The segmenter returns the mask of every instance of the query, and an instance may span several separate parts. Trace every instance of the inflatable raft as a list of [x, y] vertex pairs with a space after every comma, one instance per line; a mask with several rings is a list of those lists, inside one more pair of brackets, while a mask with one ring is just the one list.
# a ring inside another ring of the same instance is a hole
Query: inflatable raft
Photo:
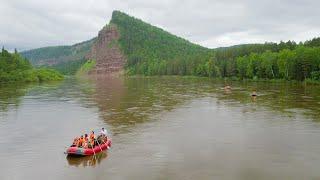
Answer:
[[69, 147], [66, 152], [69, 155], [82, 156], [86, 156], [93, 155], [100, 152], [110, 148], [111, 146], [111, 139], [109, 139], [104, 143], [100, 144], [100, 145], [101, 146], [97, 145], [93, 148], [87, 148], [73, 147]]

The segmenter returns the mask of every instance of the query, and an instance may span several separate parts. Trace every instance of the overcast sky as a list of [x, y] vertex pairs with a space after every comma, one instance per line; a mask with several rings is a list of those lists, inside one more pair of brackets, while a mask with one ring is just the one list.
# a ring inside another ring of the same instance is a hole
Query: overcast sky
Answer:
[[0, 45], [8, 49], [16, 48], [22, 50], [54, 45], [69, 45], [93, 38], [103, 26], [109, 22], [113, 10], [120, 10], [154, 25], [158, 26], [172, 33], [187, 39], [193, 42], [210, 48], [247, 43], [279, 42], [281, 40], [285, 41], [290, 40], [303, 41], [320, 35], [320, 0], [159, 0], [155, 1], [149, 0], [32, 0], [0, 0]]

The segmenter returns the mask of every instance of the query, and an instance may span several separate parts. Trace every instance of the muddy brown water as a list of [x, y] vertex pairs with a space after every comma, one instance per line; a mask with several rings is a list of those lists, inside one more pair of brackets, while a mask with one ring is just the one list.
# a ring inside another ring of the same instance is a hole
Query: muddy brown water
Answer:
[[[111, 77], [92, 80], [67, 79], [58, 83], [32, 84], [14, 84], [0, 85], [0, 180], [25, 179], [144, 179], [320, 179], [320, 86], [305, 86], [301, 84], [279, 83], [228, 82], [231, 86], [231, 90], [223, 90], [225, 82], [201, 78], [162, 77], [144, 78], [120, 78]], [[96, 157], [70, 158], [63, 153], [74, 137], [101, 127], [106, 127], [111, 135], [114, 146], [107, 152], [99, 153]], [[249, 94], [256, 89], [259, 97], [253, 99]]]

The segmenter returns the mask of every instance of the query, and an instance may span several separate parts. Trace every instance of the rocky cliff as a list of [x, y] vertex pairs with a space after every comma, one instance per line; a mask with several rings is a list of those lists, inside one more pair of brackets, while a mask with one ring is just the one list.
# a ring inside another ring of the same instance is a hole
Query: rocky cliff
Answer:
[[91, 51], [88, 57], [88, 58], [97, 60], [96, 61], [96, 67], [88, 73], [92, 75], [97, 74], [106, 74], [117, 73], [123, 70], [124, 65], [126, 61], [125, 57], [122, 53], [119, 46], [118, 41], [119, 37], [120, 39], [120, 34], [116, 26], [112, 25], [108, 25], [103, 28], [103, 29], [99, 31], [98, 36], [91, 49]]

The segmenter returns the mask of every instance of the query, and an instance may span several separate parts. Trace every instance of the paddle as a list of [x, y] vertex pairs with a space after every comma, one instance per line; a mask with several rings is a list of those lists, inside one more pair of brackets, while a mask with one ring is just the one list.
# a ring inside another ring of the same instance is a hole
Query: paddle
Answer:
[[98, 140], [94, 140], [98, 143], [98, 145], [102, 153], [102, 148], [100, 146], [100, 142], [99, 144]]
[[[102, 142], [105, 144], [106, 143], [109, 141], [107, 139], [107, 142], [105, 142], [102, 138]], [[107, 145], [107, 149], [109, 149], [110, 148], [108, 144]], [[106, 138], [108, 138], [107, 135]]]
[[91, 148], [94, 154], [95, 159], [97, 158], [95, 157], [96, 155], [92, 145], [91, 144]]

